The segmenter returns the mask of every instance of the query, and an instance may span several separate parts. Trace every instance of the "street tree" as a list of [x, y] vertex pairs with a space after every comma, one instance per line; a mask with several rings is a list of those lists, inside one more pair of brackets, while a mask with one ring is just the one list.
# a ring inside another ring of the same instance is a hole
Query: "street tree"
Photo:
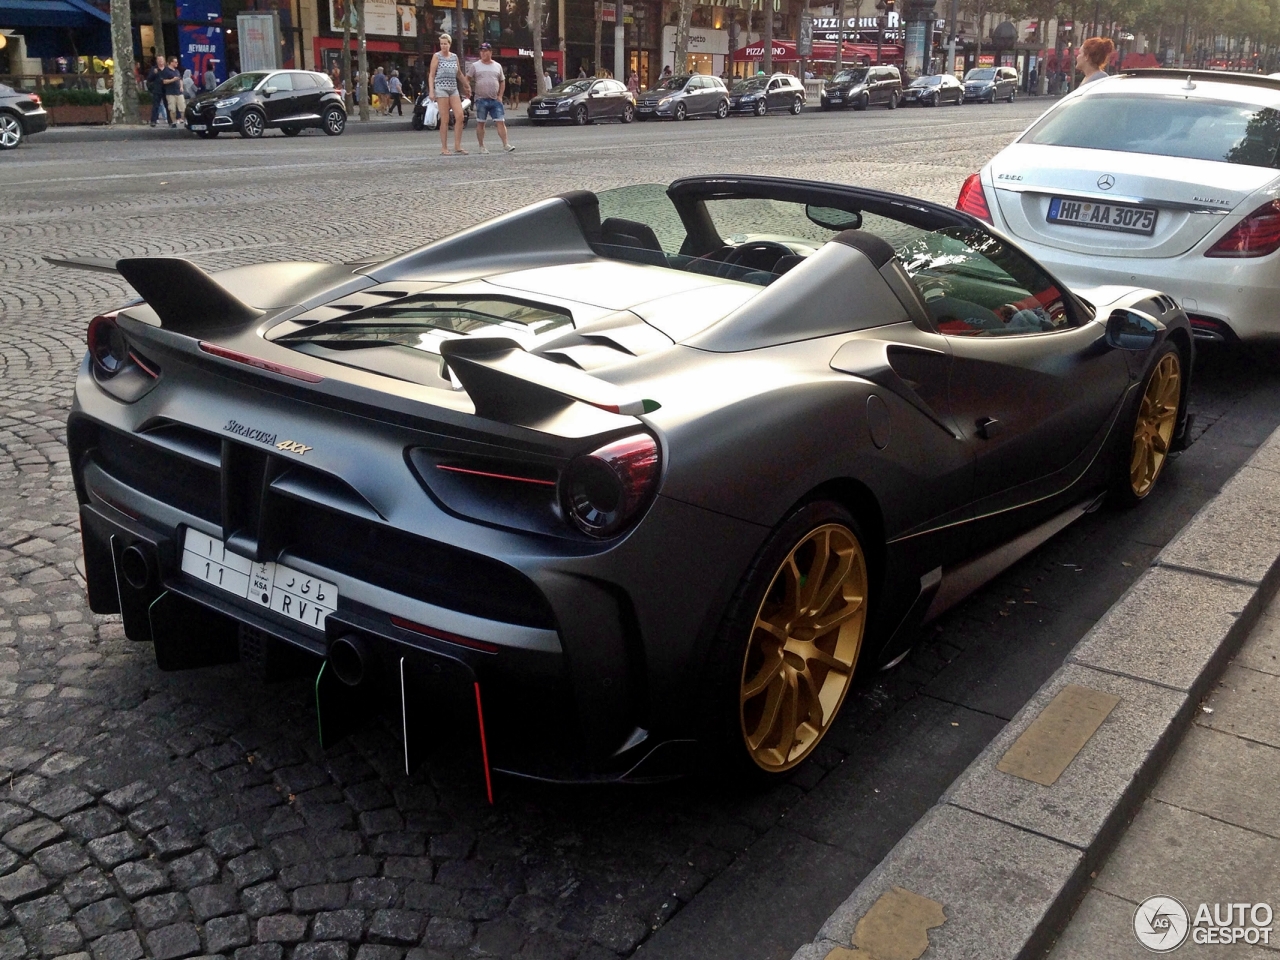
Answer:
[[694, 0], [679, 0], [673, 61], [673, 72], [677, 74], [683, 73], [687, 63], [688, 45], [694, 4]]
[[366, 25], [366, 0], [355, 0], [355, 7], [358, 23], [357, 27], [358, 35], [358, 80], [356, 86], [359, 103], [359, 116], [362, 121], [367, 121], [369, 117], [369, 94]]
[[352, 111], [353, 105], [351, 52], [351, 29], [354, 6], [349, 2], [344, 6], [343, 31], [343, 37], [340, 58], [340, 64], [341, 76], [344, 94], [344, 104], [348, 114]]
[[[156, 57], [162, 60], [167, 60], [163, 28], [163, 14], [161, 6], [161, 0], [149, 0], [149, 6], [153, 28], [154, 44], [154, 52]], [[131, 64], [133, 59], [131, 46], [129, 60]]]
[[543, 57], [542, 37], [545, 5], [546, 0], [528, 0], [527, 22], [531, 33], [536, 86], [535, 96], [544, 92], [546, 88], [545, 78], [546, 76]]
[[774, 33], [774, 19], [773, 0], [761, 0], [764, 16], [763, 57], [763, 67], [765, 75], [772, 75], [774, 69], [772, 55], [772, 49]]
[[111, 0], [110, 8], [113, 64], [113, 97], [112, 124], [139, 123], [138, 95], [134, 83], [132, 67], [134, 60], [132, 34], [132, 16], [129, 0]]

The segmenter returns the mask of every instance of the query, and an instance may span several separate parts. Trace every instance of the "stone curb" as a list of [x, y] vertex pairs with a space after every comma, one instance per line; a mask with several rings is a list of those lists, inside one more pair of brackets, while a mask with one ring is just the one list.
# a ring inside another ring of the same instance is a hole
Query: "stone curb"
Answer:
[[[815, 940], [796, 951], [792, 960], [824, 960], [832, 950], [851, 947], [857, 923], [883, 894], [897, 886], [941, 903], [948, 920], [928, 931], [927, 960], [1026, 960], [1041, 956], [1068, 920], [1092, 873], [1101, 866], [1181, 739], [1195, 711], [1280, 586], [1280, 428], [1157, 556], [1152, 565], [1077, 645], [1059, 669], [823, 925]], [[995, 765], [1050, 701], [1070, 682], [1118, 696], [1121, 700], [1052, 786], [1047, 787], [1000, 772]]]
[[[153, 140], [159, 141], [174, 140], [196, 140], [193, 134], [183, 128], [151, 127], [144, 125], [117, 126], [54, 127], [33, 136], [41, 141], [52, 141], [62, 143], [80, 143]], [[407, 116], [404, 121], [379, 119], [362, 122], [357, 119], [351, 119], [343, 135], [353, 134], [358, 135], [392, 133], [416, 134], [432, 133], [436, 131], [412, 131]], [[532, 126], [527, 116], [509, 116], [506, 121], [508, 127]], [[468, 131], [474, 131], [474, 121], [468, 125]], [[231, 137], [239, 139], [232, 131]]]

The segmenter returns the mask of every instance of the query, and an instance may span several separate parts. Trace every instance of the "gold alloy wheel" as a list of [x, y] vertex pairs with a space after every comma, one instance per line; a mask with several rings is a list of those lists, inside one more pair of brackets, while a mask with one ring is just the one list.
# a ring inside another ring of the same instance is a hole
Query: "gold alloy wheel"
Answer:
[[864, 637], [867, 604], [868, 578], [864, 551], [851, 529], [832, 522], [815, 528], [796, 545], [776, 572], [758, 612], [746, 650], [740, 689], [740, 720], [745, 743], [755, 763], [766, 772], [781, 772], [796, 766], [814, 749], [837, 713], [850, 686]]
[[1138, 498], [1144, 498], [1153, 487], [1167, 458], [1176, 424], [1181, 388], [1181, 371], [1177, 351], [1165, 355], [1157, 364], [1146, 385], [1135, 424], [1130, 463], [1130, 481], [1133, 494]]

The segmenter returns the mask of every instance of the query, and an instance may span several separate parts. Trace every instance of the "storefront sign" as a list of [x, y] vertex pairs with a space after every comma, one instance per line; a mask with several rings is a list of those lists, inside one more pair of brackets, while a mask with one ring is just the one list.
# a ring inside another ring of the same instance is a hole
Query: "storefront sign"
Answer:
[[[616, 23], [616, 3], [611, 0], [604, 0], [601, 18], [604, 23]], [[632, 4], [628, 3], [623, 6], [624, 24], [634, 24], [634, 9]]]
[[[845, 29], [846, 33], [859, 30], [872, 30], [877, 29], [879, 22], [877, 17], [864, 17], [860, 19], [856, 17], [848, 17], [845, 21]], [[840, 22], [838, 17], [815, 17], [813, 21], [815, 31], [839, 31]], [[890, 12], [887, 16], [887, 28], [897, 28], [900, 24], [900, 15], [896, 12]]]
[[241, 68], [242, 72], [275, 70], [280, 68], [280, 36], [277, 16], [273, 13], [241, 14], [237, 16], [237, 30]]
[[176, 0], [175, 7], [178, 22], [196, 24], [221, 22], [222, 16], [222, 7], [221, 0]]
[[[416, 37], [416, 5], [411, 2], [397, 3], [393, 0], [365, 0], [364, 6], [366, 35]], [[354, 0], [329, 0], [330, 21], [334, 30], [341, 31], [348, 16], [354, 32], [356, 28], [356, 13]], [[441, 4], [452, 7], [454, 3]]]
[[198, 86], [202, 86], [204, 74], [211, 66], [219, 82], [227, 78], [227, 71], [223, 31], [219, 25], [180, 24], [178, 28], [181, 68], [191, 70]]
[[982, 54], [977, 57], [977, 66], [982, 67], [995, 66], [995, 59], [994, 55], [988, 54]]

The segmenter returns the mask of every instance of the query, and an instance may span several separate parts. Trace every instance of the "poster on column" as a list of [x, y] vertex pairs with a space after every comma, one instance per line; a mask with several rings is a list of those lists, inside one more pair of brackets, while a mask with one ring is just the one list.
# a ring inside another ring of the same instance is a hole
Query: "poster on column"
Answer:
[[212, 25], [180, 24], [178, 28], [179, 34], [180, 59], [182, 68], [191, 70], [198, 87], [202, 87], [204, 74], [211, 66], [219, 83], [227, 79], [227, 69], [222, 26]]
[[[392, 0], [365, 0], [364, 8], [366, 21], [365, 29], [366, 35], [415, 37], [417, 33], [416, 4], [412, 2], [396, 2]], [[349, 16], [355, 29], [354, 0], [329, 0], [330, 21], [335, 30], [341, 30], [343, 24]]]
[[176, 18], [179, 22], [195, 24], [208, 23], [220, 23], [222, 18], [222, 0], [176, 0], [175, 5]]

